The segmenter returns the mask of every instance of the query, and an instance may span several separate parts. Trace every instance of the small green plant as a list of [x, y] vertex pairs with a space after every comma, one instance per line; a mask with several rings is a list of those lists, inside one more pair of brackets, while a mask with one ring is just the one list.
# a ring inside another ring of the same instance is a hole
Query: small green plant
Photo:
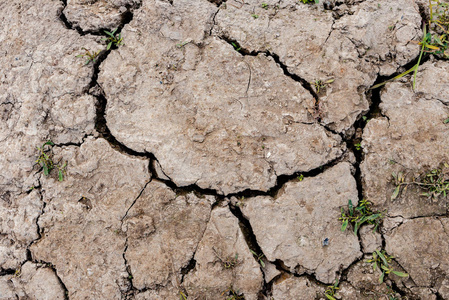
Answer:
[[43, 172], [45, 176], [48, 176], [50, 172], [54, 167], [54, 164], [52, 158], [51, 147], [55, 144], [51, 141], [49, 140], [43, 144], [42, 147], [37, 147], [39, 154], [38, 159], [35, 161], [43, 168]]
[[66, 172], [67, 162], [66, 162], [62, 165], [54, 163], [52, 157], [52, 146], [54, 146], [54, 143], [50, 140], [49, 140], [43, 144], [42, 147], [37, 147], [38, 151], [39, 151], [38, 156], [36, 163], [40, 165], [42, 168], [44, 176], [48, 176], [52, 170], [56, 167], [58, 170], [58, 177], [59, 181], [63, 181], [64, 179], [64, 174], [66, 174]]
[[341, 207], [341, 216], [339, 219], [342, 223], [341, 231], [344, 232], [350, 223], [353, 224], [354, 230], [354, 234], [356, 235], [359, 228], [365, 223], [375, 225], [374, 231], [378, 228], [383, 218], [383, 214], [379, 212], [373, 212], [371, 209], [371, 203], [367, 200], [363, 199], [358, 203], [357, 207], [354, 207], [352, 201], [348, 199], [348, 210], [346, 211]]
[[238, 258], [238, 253], [234, 253], [236, 254], [233, 256], [229, 256], [226, 258], [222, 258], [222, 256], [216, 251], [214, 247], [212, 247], [212, 249], [214, 252], [216, 256], [221, 262], [224, 269], [231, 269], [235, 267], [239, 264], [240, 264], [240, 260]]
[[406, 273], [395, 271], [391, 265], [392, 259], [395, 257], [387, 255], [387, 254], [384, 249], [380, 251], [378, 250], [374, 250], [376, 251], [372, 254], [372, 258], [366, 261], [367, 263], [371, 263], [374, 271], [378, 270], [382, 272], [379, 278], [379, 283], [383, 283], [385, 276], [391, 273], [392, 273], [400, 277], [406, 277], [410, 276]]
[[268, 9], [268, 4], [266, 3], [262, 3], [261, 6], [263, 9]]
[[339, 282], [337, 278], [335, 282], [333, 285], [327, 287], [327, 288], [324, 293], [327, 299], [332, 300], [336, 300], [335, 296], [334, 298], [336, 292], [339, 288], [338, 287]]
[[234, 288], [232, 286], [221, 294], [223, 295], [221, 296], [225, 295], [229, 296], [225, 299], [228, 300], [243, 300], [245, 299], [243, 294], [238, 291], [240, 290], [234, 290]]
[[241, 46], [240, 48], [236, 43], [233, 42], [231, 43], [235, 50], [235, 51], [239, 52], [241, 50]]
[[362, 149], [361, 144], [362, 143], [355, 143], [354, 146], [357, 151], [360, 151]]
[[90, 62], [95, 63], [95, 62], [97, 59], [100, 52], [101, 51], [93, 52], [91, 53], [89, 50], [83, 47], [82, 50], [85, 50], [85, 53], [83, 54], [78, 55], [75, 57], [87, 58], [85, 65], [89, 64]]
[[177, 44], [176, 45], [177, 48], [182, 48], [186, 45], [190, 43], [190, 41], [183, 41], [185, 42], [181, 42]]
[[391, 200], [395, 200], [399, 196], [400, 192], [404, 193], [409, 185], [415, 185], [425, 190], [426, 191], [420, 195], [425, 196], [432, 198], [437, 198], [442, 194], [445, 198], [449, 192], [449, 164], [445, 163], [438, 168], [434, 169], [422, 174], [418, 178], [418, 182], [414, 177], [411, 182], [407, 182], [403, 172], [398, 172], [397, 175], [394, 171], [392, 174], [393, 179], [396, 186], [391, 197]]
[[301, 2], [306, 4], [309, 3], [313, 3], [318, 4], [319, 2], [319, 0], [298, 0]]
[[297, 178], [300, 182], [303, 181], [304, 177], [303, 173], [302, 175], [301, 173]]
[[108, 41], [107, 50], [110, 50], [111, 46], [113, 45], [117, 47], [121, 45], [123, 45], [123, 37], [121, 37], [121, 33], [120, 33], [117, 35], [114, 33], [118, 30], [116, 29], [111, 32], [105, 30], [104, 32], [108, 35], [107, 37], [102, 39], [104, 41]]
[[64, 177], [64, 176], [66, 173], [67, 162], [65, 162], [61, 167], [59, 164], [57, 165], [58, 171], [58, 179], [59, 181], [63, 181]]
[[449, 123], [449, 117], [447, 118], [442, 122], [445, 124]]
[[262, 254], [257, 254], [255, 251], [251, 250], [250, 251], [253, 255], [263, 268], [265, 267], [265, 264], [262, 259], [264, 256], [264, 254], [260, 253]]
[[320, 93], [320, 89], [321, 90], [325, 89], [327, 85], [335, 81], [333, 78], [323, 81], [321, 80], [316, 80], [313, 82], [310, 83], [313, 84], [317, 93]]
[[251, 14], [251, 16], [255, 19], [259, 18], [260, 17], [256, 14]]
[[180, 300], [187, 300], [187, 298], [186, 294], [182, 291], [179, 292], [180, 298]]

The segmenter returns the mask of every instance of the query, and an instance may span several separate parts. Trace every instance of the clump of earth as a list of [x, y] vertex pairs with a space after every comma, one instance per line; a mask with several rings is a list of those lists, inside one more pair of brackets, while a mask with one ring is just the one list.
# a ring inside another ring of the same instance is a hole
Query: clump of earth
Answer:
[[[423, 196], [430, 189], [417, 179], [437, 171], [443, 174], [449, 160], [449, 62], [426, 53], [416, 74], [416, 88], [412, 88], [413, 76], [405, 76], [376, 89], [371, 88], [411, 68], [420, 56], [423, 22], [429, 20], [427, 0], [330, 0], [308, 3], [301, 1], [209, 0], [10, 0], [0, 4], [0, 86], [0, 299], [329, 299], [449, 299], [449, 237], [448, 200], [445, 193]], [[365, 223], [356, 231], [352, 223], [342, 232], [342, 211], [347, 213], [349, 201], [355, 207], [365, 199], [381, 216], [377, 225]], [[392, 257], [388, 265], [403, 276], [374, 267], [370, 261], [378, 252]]]

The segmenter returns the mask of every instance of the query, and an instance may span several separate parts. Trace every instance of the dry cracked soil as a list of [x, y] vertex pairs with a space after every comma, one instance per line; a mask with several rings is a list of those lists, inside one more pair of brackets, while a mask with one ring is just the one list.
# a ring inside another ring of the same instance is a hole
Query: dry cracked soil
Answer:
[[[433, 183], [426, 174], [434, 170], [448, 190], [449, 136], [449, 62], [425, 54], [413, 89], [410, 75], [375, 89], [370, 88], [412, 67], [418, 60], [428, 2], [423, 0], [326, 0], [310, 4], [295, 0], [4, 0], [0, 4], [0, 299], [197, 299], [250, 300], [267, 299], [449, 299], [449, 217], [446, 193], [422, 196]], [[382, 212], [379, 227], [365, 223], [355, 235], [353, 222], [342, 232], [341, 210], [349, 212], [348, 200], [357, 205], [368, 199], [373, 212]], [[367, 261], [377, 251], [393, 257], [386, 266], [409, 275], [407, 278], [385, 273], [383, 283], [378, 282], [382, 272]], [[115, 30], [112, 36], [123, 39], [109, 44], [106, 32]], [[336, 283], [340, 288], [334, 292], [328, 287]]]

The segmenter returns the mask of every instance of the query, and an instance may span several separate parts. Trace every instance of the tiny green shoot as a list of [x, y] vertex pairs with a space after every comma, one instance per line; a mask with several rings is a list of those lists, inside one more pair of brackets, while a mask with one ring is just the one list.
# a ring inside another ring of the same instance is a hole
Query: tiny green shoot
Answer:
[[391, 273], [404, 278], [409, 276], [408, 274], [403, 272], [395, 271], [391, 265], [392, 259], [395, 257], [387, 255], [387, 254], [384, 249], [380, 251], [378, 250], [374, 250], [376, 251], [372, 254], [372, 258], [366, 261], [367, 263], [371, 263], [373, 268], [373, 271], [379, 270], [381, 273], [379, 277], [379, 283], [383, 283], [384, 279], [385, 279], [385, 275], [389, 275]]
[[116, 29], [111, 32], [105, 30], [104, 32], [108, 35], [107, 37], [102, 39], [104, 41], [108, 41], [107, 50], [110, 50], [111, 46], [113, 45], [117, 47], [121, 45], [123, 45], [123, 37], [121, 37], [121, 33], [120, 33], [117, 35], [114, 33], [118, 30]]
[[377, 212], [373, 212], [371, 209], [371, 202], [364, 199], [358, 202], [357, 208], [353, 206], [352, 200], [348, 200], [348, 210], [341, 208], [341, 217], [338, 219], [342, 222], [341, 231], [344, 232], [350, 223], [354, 228], [354, 235], [356, 235], [359, 228], [365, 223], [375, 225], [374, 231], [378, 228], [383, 218], [383, 213]]
[[78, 55], [75, 57], [87, 58], [85, 65], [89, 64], [90, 62], [95, 63], [97, 59], [100, 52], [101, 51], [92, 52], [92, 53], [87, 49], [83, 47], [82, 50], [85, 50], [85, 53], [83, 54]]
[[335, 282], [333, 285], [327, 287], [327, 288], [324, 293], [324, 294], [328, 300], [336, 300], [335, 296], [334, 298], [336, 292], [339, 288], [338, 287], [339, 282], [337, 278]]
[[253, 255], [263, 268], [265, 267], [265, 264], [263, 260], [262, 259], [264, 256], [264, 254], [257, 254], [255, 251], [251, 250], [250, 251]]

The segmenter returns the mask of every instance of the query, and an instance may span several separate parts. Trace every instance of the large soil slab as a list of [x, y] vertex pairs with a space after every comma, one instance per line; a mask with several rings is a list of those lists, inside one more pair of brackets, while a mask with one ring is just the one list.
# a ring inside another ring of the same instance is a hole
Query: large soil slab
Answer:
[[[337, 278], [336, 273], [342, 268], [346, 268], [354, 261], [361, 256], [360, 247], [357, 237], [350, 231], [341, 232], [339, 219], [340, 213], [340, 208], [348, 204], [350, 198], [354, 204], [358, 201], [356, 182], [351, 173], [351, 167], [349, 163], [340, 163], [317, 176], [294, 182], [288, 182], [281, 190], [275, 198], [263, 196], [248, 199], [244, 203], [242, 210], [244, 215], [249, 219], [258, 243], [269, 261], [281, 260], [292, 272], [314, 274], [318, 280], [330, 284]], [[324, 242], [327, 238], [328, 245]]]
[[185, 195], [178, 195], [162, 183], [158, 182], [151, 182], [147, 186], [140, 197], [129, 211], [123, 223], [123, 229], [127, 237], [127, 249], [125, 254], [132, 276], [133, 286], [140, 290], [145, 289], [152, 289], [158, 291], [165, 287], [176, 287], [171, 297], [176, 297], [181, 289], [179, 284], [182, 280], [183, 269], [187, 268], [196, 251], [206, 229], [207, 224], [210, 218], [211, 206], [214, 201], [214, 197], [210, 196], [198, 198], [193, 192]]
[[315, 169], [341, 156], [345, 149], [339, 136], [328, 131], [317, 124], [312, 116], [316, 100], [301, 84], [286, 76], [273, 59], [262, 54], [257, 56], [242, 56], [231, 45], [217, 38], [209, 38], [203, 41], [205, 32], [200, 28], [207, 28], [214, 6], [205, 1], [195, 1], [187, 6], [197, 7], [197, 18], [179, 24], [161, 25], [168, 16], [182, 20], [187, 12], [181, 9], [186, 5], [183, 0], [172, 6], [162, 2], [144, 4], [130, 24], [124, 28], [123, 35], [133, 47], [124, 46], [113, 52], [102, 65], [99, 80], [108, 100], [106, 111], [106, 119], [111, 132], [118, 140], [136, 151], [153, 153], [158, 159], [166, 175], [179, 186], [195, 184], [203, 188], [215, 189], [222, 194], [234, 193], [248, 189], [266, 191], [275, 185], [277, 176]]

